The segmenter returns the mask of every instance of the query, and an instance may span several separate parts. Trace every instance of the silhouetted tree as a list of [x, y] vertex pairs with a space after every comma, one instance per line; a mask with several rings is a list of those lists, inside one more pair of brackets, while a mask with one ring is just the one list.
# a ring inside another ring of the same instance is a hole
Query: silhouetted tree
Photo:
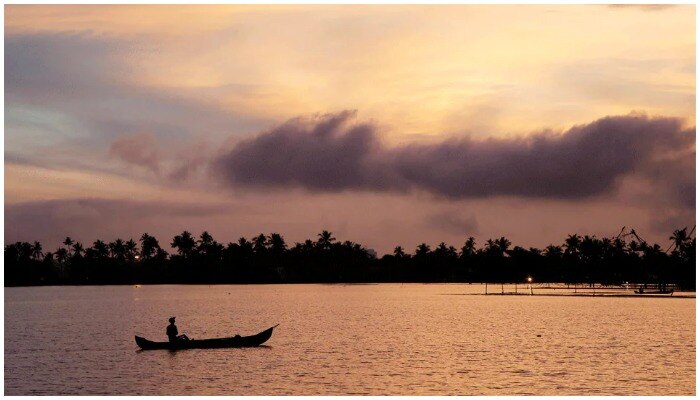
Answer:
[[32, 247], [32, 251], [31, 255], [33, 259], [38, 260], [42, 258], [43, 257], [42, 246], [40, 242], [36, 241], [35, 241]]
[[187, 231], [183, 231], [183, 233], [174, 237], [170, 247], [176, 248], [179, 255], [185, 258], [189, 258], [191, 257], [196, 246], [196, 242], [193, 236]]
[[141, 244], [141, 250], [140, 254], [141, 258], [147, 260], [152, 258], [156, 256], [161, 248], [157, 239], [147, 233], [144, 233], [139, 240]]
[[138, 246], [137, 244], [133, 239], [129, 239], [124, 245], [125, 255], [126, 259], [130, 261], [133, 261], [138, 253]]
[[124, 241], [120, 238], [117, 238], [114, 242], [110, 242], [108, 246], [109, 246], [110, 252], [111, 257], [115, 259], [119, 262], [124, 262], [126, 259], [126, 249]]
[[329, 250], [332, 244], [336, 239], [336, 238], [332, 236], [332, 233], [326, 230], [323, 230], [322, 232], [318, 234], [318, 239], [316, 244], [320, 249], [325, 250]]
[[262, 233], [252, 239], [253, 246], [253, 250], [256, 254], [260, 254], [261, 255], [266, 253], [267, 249], [267, 237], [263, 234]]
[[[665, 283], [675, 283], [691, 290], [695, 285], [695, 241], [686, 229], [675, 230], [671, 236], [673, 250], [668, 254], [659, 244], [648, 244], [633, 232], [634, 239], [627, 244], [621, 235], [614, 238], [569, 235], [562, 246], [550, 245], [543, 250], [512, 245], [507, 238], [488, 239], [482, 249], [476, 249], [476, 239], [469, 237], [459, 252], [452, 246], [441, 241], [432, 252], [429, 244], [421, 243], [416, 247], [414, 256], [408, 255], [401, 246], [396, 246], [392, 254], [377, 258], [374, 252], [353, 241], [339, 241], [328, 231], [322, 231], [315, 240], [308, 239], [289, 248], [281, 234], [258, 235], [251, 240], [243, 238], [224, 247], [205, 231], [196, 240], [187, 230], [173, 238], [172, 246], [177, 249], [177, 255], [170, 256], [160, 247], [157, 239], [145, 233], [140, 238], [140, 251], [135, 240], [125, 241], [119, 238], [108, 244], [98, 239], [88, 248], [68, 237], [56, 251], [43, 253], [41, 242], [15, 242], [5, 246], [5, 285], [82, 284], [107, 283], [208, 283], [347, 282], [389, 281], [414, 282], [522, 282], [528, 276], [533, 276], [538, 282]], [[135, 258], [138, 253], [141, 257], [138, 267]]]
[[268, 242], [270, 247], [271, 252], [275, 255], [282, 255], [287, 249], [287, 245], [285, 242], [283, 237], [278, 233], [271, 233], [268, 238]]

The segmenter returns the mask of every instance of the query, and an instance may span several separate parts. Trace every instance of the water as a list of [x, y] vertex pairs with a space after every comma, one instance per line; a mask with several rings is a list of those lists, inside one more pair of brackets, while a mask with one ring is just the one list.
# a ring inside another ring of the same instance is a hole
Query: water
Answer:
[[[695, 299], [659, 298], [605, 298], [463, 295], [484, 291], [481, 285], [377, 284], [371, 285], [140, 286], [5, 288], [5, 394], [128, 394], [307, 395], [358, 394], [513, 395], [517, 394], [568, 395], [695, 395]], [[195, 338], [253, 334], [280, 322], [266, 348], [169, 351], [137, 351], [133, 334], [164, 341], [167, 318], [176, 315], [180, 332]]]

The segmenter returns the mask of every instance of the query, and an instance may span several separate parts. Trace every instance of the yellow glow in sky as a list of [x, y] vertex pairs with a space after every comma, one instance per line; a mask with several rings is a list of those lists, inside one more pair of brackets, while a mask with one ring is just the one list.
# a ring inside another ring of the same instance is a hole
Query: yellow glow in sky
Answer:
[[37, 32], [86, 32], [135, 44], [137, 53], [119, 61], [129, 63], [131, 74], [112, 78], [139, 86], [163, 88], [233, 112], [279, 120], [310, 113], [357, 109], [361, 118], [374, 119], [389, 127], [391, 141], [413, 136], [471, 133], [483, 136], [529, 132], [550, 127], [563, 128], [608, 114], [623, 114], [634, 111], [685, 117], [694, 125], [695, 65], [694, 5], [663, 8], [543, 5], [539, 6], [355, 6], [333, 6], [6, 6], [6, 34]]

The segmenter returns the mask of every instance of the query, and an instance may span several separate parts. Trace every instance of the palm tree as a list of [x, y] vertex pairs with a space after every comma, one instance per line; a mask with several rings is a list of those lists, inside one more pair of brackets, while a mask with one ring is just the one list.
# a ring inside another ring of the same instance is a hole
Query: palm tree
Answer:
[[238, 241], [238, 245], [242, 248], [246, 248], [248, 247], [252, 249], [252, 245], [245, 237], [241, 237]]
[[686, 227], [681, 230], [679, 229], [674, 230], [673, 234], [669, 237], [669, 240], [673, 241], [674, 249], [675, 250], [683, 246], [689, 239], [687, 232], [687, 227]]
[[474, 237], [469, 237], [466, 241], [464, 245], [461, 249], [460, 257], [463, 258], [467, 258], [472, 256], [476, 254], [476, 241]]
[[585, 261], [589, 262], [593, 262], [602, 258], [603, 252], [602, 242], [594, 236], [585, 235], [581, 241], [579, 247], [579, 251], [581, 258]]
[[548, 245], [544, 251], [544, 253], [545, 257], [552, 258], [560, 258], [563, 253], [561, 246], [557, 246], [552, 244]]
[[105, 259], [109, 257], [109, 253], [110, 249], [108, 245], [103, 241], [98, 239], [94, 242], [93, 243], [92, 248], [96, 257], [99, 259]]
[[531, 247], [528, 250], [528, 251], [531, 255], [538, 256], [538, 257], [542, 255], [543, 251], [543, 250], [537, 248]]
[[257, 236], [257, 237], [253, 238], [252, 242], [253, 244], [253, 251], [257, 254], [263, 254], [266, 252], [267, 248], [266, 249], [267, 243], [267, 237], [262, 233]]
[[268, 238], [268, 242], [270, 246], [270, 249], [273, 254], [280, 255], [284, 253], [287, 249], [287, 245], [284, 240], [284, 239], [280, 234], [276, 233], [271, 233]]
[[144, 233], [139, 240], [141, 244], [141, 254], [140, 254], [143, 259], [149, 259], [156, 255], [160, 249], [158, 241], [155, 237], [151, 236], [147, 233]]
[[61, 247], [56, 250], [55, 253], [57, 261], [61, 263], [65, 261], [67, 258], [67, 251], [66, 249]]
[[200, 235], [199, 244], [205, 246], [212, 244], [214, 240], [212, 236], [208, 231], [205, 231]]
[[134, 259], [137, 253], [137, 244], [134, 240], [130, 238], [125, 244], [124, 246], [126, 254], [127, 259], [132, 260]]
[[[70, 237], [66, 237], [63, 243], [67, 248], [70, 249], [74, 242]], [[70, 255], [70, 253], [68, 249], [67, 252], [68, 250], [68, 255]]]
[[489, 238], [485, 244], [484, 251], [487, 255], [494, 256], [502, 256], [503, 254], [502, 249], [500, 245], [498, 240], [490, 239]]
[[196, 242], [193, 236], [187, 231], [183, 231], [183, 233], [174, 237], [170, 247], [176, 248], [178, 253], [182, 256], [186, 258], [191, 256], [196, 245]]
[[36, 259], [37, 260], [41, 258], [42, 258], [43, 253], [42, 252], [42, 246], [40, 242], [36, 241], [35, 241], [32, 248], [32, 258]]
[[421, 244], [417, 246], [415, 253], [416, 258], [417, 257], [423, 257], [427, 256], [430, 252], [430, 246], [425, 243], [421, 243]]
[[54, 260], [54, 253], [50, 252], [47, 252], [44, 254], [43, 261], [50, 264], [53, 264]]
[[568, 236], [564, 243], [565, 254], [571, 254], [575, 255], [578, 254], [581, 243], [581, 236], [577, 235], [578, 234], [574, 234]]
[[500, 237], [496, 242], [501, 252], [501, 254], [505, 254], [508, 250], [511, 244], [512, 244], [509, 240], [504, 237]]
[[79, 242], [75, 242], [72, 247], [73, 253], [73, 257], [76, 258], [81, 258], [83, 254], [83, 245]]
[[645, 260], [650, 260], [667, 254], [662, 250], [661, 245], [655, 244], [652, 246], [646, 245], [642, 250], [644, 257]]
[[628, 246], [629, 250], [631, 253], [636, 255], [638, 253], [636, 252], [642, 251], [642, 247], [639, 243], [634, 240], [632, 240], [629, 244]]
[[65, 277], [64, 276], [65, 270], [65, 263], [68, 258], [68, 252], [65, 248], [61, 247], [56, 250], [55, 255], [56, 253], [56, 260], [58, 261], [60, 268], [61, 278]]
[[307, 254], [312, 252], [315, 248], [315, 245], [313, 241], [307, 238], [301, 246], [303, 252]]
[[224, 246], [216, 241], [214, 239], [206, 230], [200, 236], [200, 238], [197, 242], [197, 253], [204, 257], [208, 257], [210, 262], [214, 259], [219, 259], [221, 256], [224, 249]]
[[394, 249], [393, 253], [395, 258], [400, 259], [404, 258], [406, 255], [403, 248], [400, 246], [396, 246]]
[[109, 247], [112, 258], [116, 259], [117, 261], [124, 262], [125, 258], [126, 251], [124, 242], [121, 238], [117, 238], [114, 242], [109, 243]]
[[320, 237], [319, 238], [316, 244], [320, 249], [325, 250], [329, 250], [332, 244], [336, 239], [336, 238], [332, 236], [332, 233], [326, 230], [324, 230], [316, 236]]

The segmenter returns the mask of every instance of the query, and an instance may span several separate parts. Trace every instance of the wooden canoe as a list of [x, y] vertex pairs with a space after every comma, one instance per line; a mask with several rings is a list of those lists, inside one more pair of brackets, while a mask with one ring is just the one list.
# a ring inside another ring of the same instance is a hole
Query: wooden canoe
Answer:
[[269, 340], [272, 334], [273, 330], [277, 325], [270, 328], [255, 335], [247, 336], [237, 336], [224, 338], [220, 338], [195, 340], [187, 340], [172, 342], [157, 342], [151, 341], [139, 336], [135, 336], [136, 344], [143, 350], [152, 350], [165, 349], [170, 350], [193, 349], [231, 348], [250, 347], [254, 347], [259, 346]]

